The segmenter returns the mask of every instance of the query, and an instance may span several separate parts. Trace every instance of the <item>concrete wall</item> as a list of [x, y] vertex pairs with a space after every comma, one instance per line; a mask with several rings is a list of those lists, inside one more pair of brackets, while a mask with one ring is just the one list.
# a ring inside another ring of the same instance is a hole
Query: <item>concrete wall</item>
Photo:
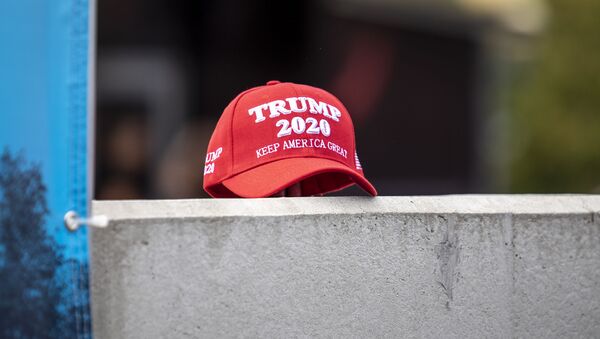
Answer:
[[96, 201], [93, 205], [94, 214], [106, 214], [112, 221], [107, 229], [94, 229], [91, 236], [93, 326], [96, 338], [275, 337], [443, 337], [447, 338], [518, 337], [600, 337], [600, 196], [562, 196], [466, 196], [351, 198], [306, 198], [152, 201]]

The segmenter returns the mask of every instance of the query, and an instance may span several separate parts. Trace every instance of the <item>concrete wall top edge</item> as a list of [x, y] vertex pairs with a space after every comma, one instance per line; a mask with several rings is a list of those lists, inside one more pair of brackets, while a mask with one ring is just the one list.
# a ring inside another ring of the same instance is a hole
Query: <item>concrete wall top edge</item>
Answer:
[[275, 216], [381, 213], [416, 214], [446, 214], [450, 213], [469, 214], [538, 214], [542, 215], [571, 214], [600, 214], [600, 195], [563, 195], [466, 195], [375, 197], [316, 197], [249, 199], [199, 199], [177, 200], [142, 200], [92, 201], [92, 211], [94, 215], [105, 215], [112, 221], [139, 219], [194, 218], [229, 217], [242, 216]]

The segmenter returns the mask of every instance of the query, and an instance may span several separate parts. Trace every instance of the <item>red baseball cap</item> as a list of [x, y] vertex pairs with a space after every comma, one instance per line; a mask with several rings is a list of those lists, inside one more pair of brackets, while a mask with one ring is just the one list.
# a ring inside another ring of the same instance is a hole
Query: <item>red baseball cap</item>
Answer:
[[270, 196], [296, 183], [300, 183], [302, 195], [307, 196], [331, 192], [356, 184], [374, 197], [378, 192], [364, 176], [356, 151], [353, 123], [345, 107], [335, 96], [321, 89], [305, 85], [270, 81], [265, 85], [247, 90], [238, 95], [225, 109], [217, 124], [209, 143], [205, 162], [203, 187], [207, 193], [216, 198], [233, 197], [257, 198]]

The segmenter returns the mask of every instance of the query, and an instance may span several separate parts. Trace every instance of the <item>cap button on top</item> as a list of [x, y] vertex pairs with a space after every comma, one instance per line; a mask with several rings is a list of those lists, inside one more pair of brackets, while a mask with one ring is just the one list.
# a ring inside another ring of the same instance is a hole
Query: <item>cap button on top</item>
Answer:
[[280, 84], [281, 82], [277, 80], [271, 80], [267, 82], [266, 85], [273, 85]]

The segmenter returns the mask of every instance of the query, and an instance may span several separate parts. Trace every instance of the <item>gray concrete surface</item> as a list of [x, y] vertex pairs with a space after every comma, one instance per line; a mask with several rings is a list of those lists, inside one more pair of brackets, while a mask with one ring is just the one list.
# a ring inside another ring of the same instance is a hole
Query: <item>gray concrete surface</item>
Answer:
[[93, 327], [96, 338], [202, 338], [225, 337], [426, 337], [431, 338], [600, 337], [600, 196], [565, 195], [543, 196], [528, 195], [504, 196], [473, 196], [346, 198], [295, 198], [230, 200], [112, 201], [94, 201], [93, 213], [107, 215], [111, 221], [107, 229], [94, 229], [91, 234]]

